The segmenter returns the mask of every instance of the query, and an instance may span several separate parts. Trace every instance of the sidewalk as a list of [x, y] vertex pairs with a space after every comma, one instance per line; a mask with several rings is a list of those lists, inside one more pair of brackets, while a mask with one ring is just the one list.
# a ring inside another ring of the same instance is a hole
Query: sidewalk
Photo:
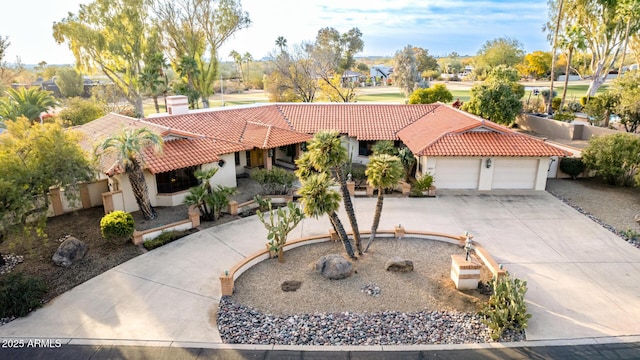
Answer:
[[[528, 281], [527, 301], [532, 315], [527, 332], [527, 341], [573, 340], [594, 344], [599, 340], [640, 334], [640, 251], [545, 192], [461, 193], [441, 192], [437, 198], [390, 198], [385, 200], [380, 229], [391, 229], [400, 223], [407, 229], [461, 234], [468, 230], [509, 271]], [[135, 258], [76, 287], [26, 317], [0, 327], [0, 338], [59, 339], [65, 344], [160, 346], [207, 348], [222, 345], [215, 320], [220, 293], [218, 276], [249, 254], [264, 248], [266, 232], [262, 224], [253, 216], [202, 231]], [[330, 226], [327, 218], [318, 220], [306, 219], [291, 233], [290, 238], [326, 233]], [[366, 230], [370, 225], [375, 205], [374, 198], [356, 198], [354, 202], [360, 227]]]

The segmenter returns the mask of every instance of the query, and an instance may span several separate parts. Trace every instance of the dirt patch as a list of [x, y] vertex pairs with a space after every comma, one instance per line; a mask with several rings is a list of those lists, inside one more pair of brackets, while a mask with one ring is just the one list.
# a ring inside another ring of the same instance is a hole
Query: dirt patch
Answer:
[[[476, 312], [482, 302], [489, 298], [476, 290], [458, 291], [450, 279], [451, 254], [464, 254], [463, 249], [456, 245], [439, 241], [409, 238], [400, 240], [386, 238], [377, 240], [366, 255], [353, 263], [356, 272], [349, 278], [341, 280], [327, 280], [308, 266], [324, 255], [343, 252], [341, 243], [331, 242], [303, 246], [286, 252], [284, 264], [278, 263], [277, 259], [271, 259], [259, 263], [242, 274], [235, 282], [235, 291], [232, 299], [241, 304], [269, 314], [286, 315], [306, 313], [356, 311], [354, 312], [444, 310], [467, 312]], [[414, 271], [406, 273], [387, 272], [384, 268], [385, 261], [396, 256], [414, 261]], [[280, 285], [286, 281], [301, 281], [301, 287], [294, 292], [283, 292]], [[482, 281], [488, 281], [491, 277], [490, 272], [483, 266]], [[379, 288], [379, 294], [372, 297], [370, 289]]]

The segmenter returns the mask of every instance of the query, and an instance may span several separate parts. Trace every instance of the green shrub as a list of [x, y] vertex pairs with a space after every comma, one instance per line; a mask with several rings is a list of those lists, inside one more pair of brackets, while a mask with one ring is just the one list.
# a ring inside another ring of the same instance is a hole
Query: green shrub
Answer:
[[568, 110], [575, 113], [580, 111], [584, 108], [583, 107], [579, 102], [571, 101], [573, 102], [568, 102], [565, 106]]
[[484, 317], [484, 321], [490, 331], [491, 338], [495, 340], [499, 339], [505, 330], [522, 330], [527, 327], [528, 319], [532, 316], [527, 311], [527, 307], [524, 298], [527, 291], [527, 282], [513, 277], [508, 273], [500, 279], [494, 278], [492, 281], [493, 293], [487, 302], [483, 306], [480, 315]]
[[574, 120], [575, 118], [575, 114], [571, 112], [557, 112], [553, 114], [553, 119], [557, 120], [558, 121], [569, 122]]
[[572, 176], [572, 179], [576, 179], [578, 175], [580, 175], [585, 169], [585, 165], [581, 158], [563, 157], [559, 165], [561, 170], [568, 175]]
[[100, 227], [102, 235], [104, 238], [110, 241], [118, 241], [130, 239], [135, 229], [134, 226], [134, 220], [132, 215], [123, 211], [113, 211], [102, 218], [100, 222]]
[[584, 96], [580, 98], [580, 104], [582, 107], [586, 106], [589, 101], [590, 97], [586, 96]]
[[560, 107], [562, 100], [562, 99], [558, 97], [554, 97], [552, 100], [552, 108], [554, 111], [558, 111]]
[[171, 242], [179, 239], [187, 235], [189, 233], [186, 231], [165, 231], [167, 232], [162, 232], [159, 236], [151, 240], [145, 241], [142, 245], [148, 250], [152, 250], [156, 248], [164, 245]]
[[19, 317], [24, 316], [34, 309], [39, 308], [42, 304], [42, 300], [47, 291], [47, 287], [45, 282], [38, 278], [25, 276], [21, 273], [10, 273], [0, 277], [0, 317]]
[[283, 195], [288, 194], [289, 190], [293, 187], [293, 183], [296, 178], [295, 174], [280, 168], [274, 168], [269, 170], [265, 169], [256, 169], [251, 174], [251, 178], [260, 184], [263, 190], [265, 195]]
[[413, 187], [417, 189], [419, 191], [425, 191], [429, 189], [433, 184], [434, 178], [432, 174], [431, 173], [427, 173], [425, 174], [424, 174], [420, 177], [414, 182]]

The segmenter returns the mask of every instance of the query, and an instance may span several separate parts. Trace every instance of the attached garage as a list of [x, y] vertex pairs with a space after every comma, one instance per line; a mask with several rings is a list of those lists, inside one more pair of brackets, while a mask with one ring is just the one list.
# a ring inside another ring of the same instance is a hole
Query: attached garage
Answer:
[[436, 163], [435, 178], [435, 186], [440, 189], [477, 189], [479, 185], [481, 160], [480, 158], [438, 158]]
[[494, 158], [493, 164], [494, 165], [491, 189], [534, 189], [536, 184], [537, 175], [539, 166], [539, 159], [517, 158]]

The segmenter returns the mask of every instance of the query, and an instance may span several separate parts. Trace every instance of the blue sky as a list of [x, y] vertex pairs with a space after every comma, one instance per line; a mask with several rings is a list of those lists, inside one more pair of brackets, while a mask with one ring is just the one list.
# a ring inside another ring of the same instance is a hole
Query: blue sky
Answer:
[[[374, 55], [389, 56], [408, 44], [428, 49], [435, 56], [446, 55], [453, 51], [463, 55], [474, 55], [486, 41], [501, 37], [509, 37], [519, 40], [527, 52], [551, 49], [542, 30], [547, 14], [546, 1], [456, 0], [322, 0], [281, 0], [277, 1], [255, 0], [242, 0], [243, 10], [248, 11], [253, 25], [235, 34], [220, 50], [221, 58], [226, 59], [231, 50], [251, 53], [256, 60], [262, 58], [275, 48], [275, 39], [279, 36], [284, 36], [290, 45], [313, 40], [318, 30], [324, 27], [333, 27], [343, 33], [356, 26], [362, 31], [365, 49], [360, 55], [370, 56]], [[20, 56], [23, 63], [34, 64], [43, 60], [50, 64], [74, 63], [73, 56], [65, 45], [57, 45], [53, 39], [51, 27], [54, 21], [59, 21], [70, 12], [77, 13], [80, 3], [88, 3], [88, 0], [4, 0], [2, 6], [2, 16], [0, 20], [0, 36], [8, 36], [12, 44], [8, 50], [7, 61], [13, 61], [16, 55]]]

